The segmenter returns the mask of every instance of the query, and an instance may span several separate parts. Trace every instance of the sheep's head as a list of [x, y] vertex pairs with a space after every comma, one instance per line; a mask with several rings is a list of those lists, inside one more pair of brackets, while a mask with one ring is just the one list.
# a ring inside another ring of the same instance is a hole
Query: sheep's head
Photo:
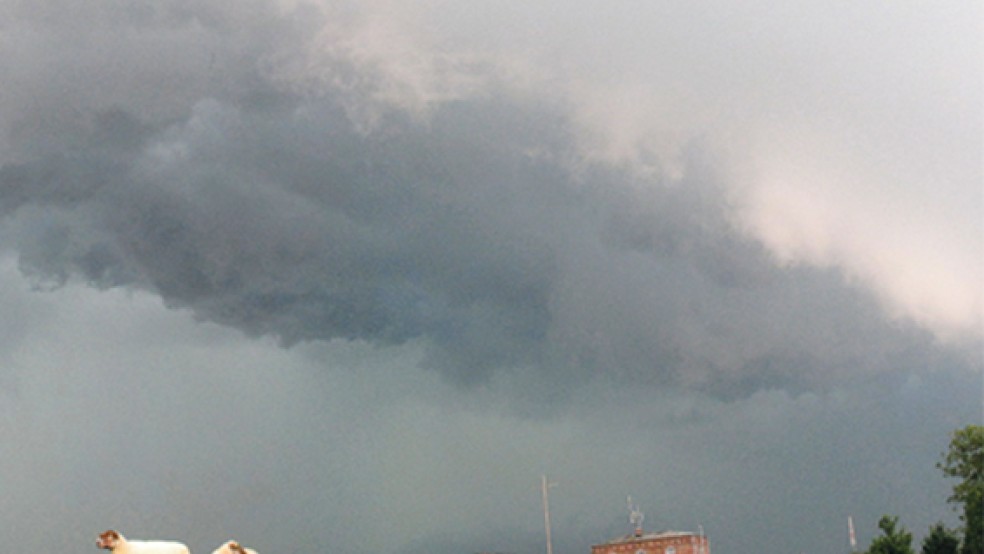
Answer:
[[113, 550], [121, 542], [122, 536], [117, 532], [113, 530], [107, 530], [99, 535], [97, 542], [97, 547], [102, 549]]
[[247, 550], [242, 547], [238, 542], [234, 540], [230, 540], [223, 544], [223, 545], [213, 552], [213, 554], [250, 554]]

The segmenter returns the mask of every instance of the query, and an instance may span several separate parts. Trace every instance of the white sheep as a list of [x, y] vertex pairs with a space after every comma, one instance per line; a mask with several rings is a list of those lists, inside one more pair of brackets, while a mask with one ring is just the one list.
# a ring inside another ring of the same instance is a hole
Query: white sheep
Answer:
[[241, 546], [237, 541], [231, 540], [225, 543], [215, 550], [212, 554], [258, 554], [255, 550]]
[[100, 534], [96, 544], [98, 548], [109, 550], [113, 554], [190, 554], [188, 547], [182, 543], [170, 541], [129, 541], [119, 532], [112, 530], [108, 530]]

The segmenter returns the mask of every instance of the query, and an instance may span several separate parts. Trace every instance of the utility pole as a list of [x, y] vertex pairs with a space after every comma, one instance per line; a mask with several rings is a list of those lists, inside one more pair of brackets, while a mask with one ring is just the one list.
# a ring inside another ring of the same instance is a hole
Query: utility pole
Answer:
[[542, 475], [541, 480], [542, 498], [544, 514], [546, 536], [547, 554], [552, 554], [551, 529], [549, 514], [549, 506], [548, 489], [557, 485], [556, 483], [548, 483], [546, 475]]

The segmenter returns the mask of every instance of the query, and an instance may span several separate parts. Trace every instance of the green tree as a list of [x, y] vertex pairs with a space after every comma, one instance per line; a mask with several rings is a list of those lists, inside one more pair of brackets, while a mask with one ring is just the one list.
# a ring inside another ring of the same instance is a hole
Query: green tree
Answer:
[[912, 535], [903, 527], [895, 528], [898, 524], [899, 517], [884, 515], [879, 521], [878, 526], [882, 531], [884, 535], [874, 538], [866, 554], [914, 554], [911, 544], [912, 542]]
[[944, 453], [944, 460], [937, 464], [946, 476], [962, 479], [953, 488], [953, 493], [948, 501], [955, 504], [963, 504], [963, 512], [961, 519], [964, 525], [961, 554], [984, 554], [984, 425], [970, 425], [956, 431], [952, 434], [948, 452]]
[[925, 537], [922, 546], [921, 554], [958, 554], [960, 542], [958, 536], [952, 531], [945, 528], [942, 521], [930, 527], [930, 534]]

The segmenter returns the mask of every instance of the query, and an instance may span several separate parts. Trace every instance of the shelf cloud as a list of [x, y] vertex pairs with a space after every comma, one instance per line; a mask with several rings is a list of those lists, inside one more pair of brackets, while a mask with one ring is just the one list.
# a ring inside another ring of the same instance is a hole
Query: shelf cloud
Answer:
[[[568, 488], [557, 504], [558, 544], [572, 551], [619, 534], [625, 492], [653, 507], [647, 520], [671, 527], [705, 521], [728, 551], [760, 551], [757, 537], [775, 534], [772, 550], [839, 552], [828, 540], [853, 505], [859, 522], [902, 506], [920, 525], [940, 518], [914, 499], [947, 496], [934, 471], [937, 438], [979, 412], [982, 322], [980, 6], [731, 3], [719, 1], [603, 7], [585, 2], [302, 1], [0, 2], [0, 363], [2, 444], [18, 445], [0, 460], [2, 474], [27, 475], [0, 504], [21, 528], [43, 509], [67, 529], [54, 542], [70, 549], [98, 518], [117, 518], [137, 533], [185, 528], [196, 552], [230, 521], [256, 534], [237, 538], [262, 552], [323, 546], [326, 533], [341, 552], [533, 551], [542, 545], [537, 489], [526, 512], [526, 482], [555, 467]], [[108, 434], [133, 439], [104, 461], [90, 453]], [[66, 508], [92, 499], [99, 505], [80, 521]]]

